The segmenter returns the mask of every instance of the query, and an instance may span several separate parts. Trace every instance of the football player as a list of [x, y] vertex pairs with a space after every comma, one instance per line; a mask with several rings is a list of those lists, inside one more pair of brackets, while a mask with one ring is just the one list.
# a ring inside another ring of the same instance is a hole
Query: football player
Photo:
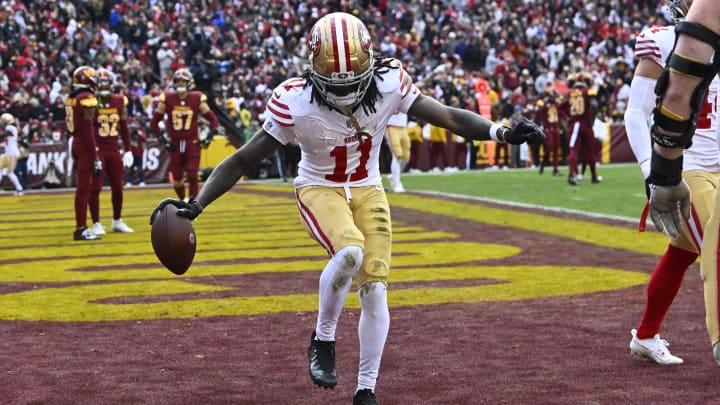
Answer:
[[[715, 203], [715, 194], [720, 182], [720, 157], [717, 150], [717, 120], [712, 119], [718, 112], [718, 103], [720, 80], [716, 77], [712, 82], [699, 115], [692, 146], [684, 152], [683, 177], [690, 187], [693, 207], [687, 231], [671, 239], [663, 256], [654, 269], [648, 285], [646, 307], [638, 328], [631, 331], [632, 337], [630, 348], [633, 353], [649, 358], [659, 364], [682, 364], [683, 360], [671, 354], [658, 332], [664, 317], [679, 289], [686, 270], [698, 257], [702, 245], [703, 227], [709, 218]], [[675, 40], [675, 26], [649, 28], [641, 33], [636, 42], [635, 51], [638, 62], [632, 82], [629, 104], [625, 114], [625, 125], [629, 140], [646, 182], [650, 174], [650, 160], [652, 151], [650, 131], [647, 123], [654, 107], [655, 95], [654, 90]], [[689, 2], [673, 0], [666, 2], [677, 21], [686, 15]], [[646, 188], [648, 196], [650, 189]]]
[[18, 178], [14, 172], [20, 153], [18, 142], [19, 131], [15, 123], [15, 117], [9, 113], [3, 113], [0, 117], [0, 131], [4, 131], [0, 135], [0, 143], [4, 144], [4, 152], [0, 157], [0, 184], [2, 181], [2, 176], [6, 173], [8, 177], [16, 188], [15, 195], [23, 195], [23, 189]]
[[553, 176], [561, 176], [558, 166], [560, 158], [559, 148], [561, 147], [560, 124], [560, 117], [557, 96], [553, 88], [548, 88], [541, 98], [537, 101], [536, 105], [537, 109], [534, 118], [535, 122], [541, 125], [546, 135], [546, 141], [543, 147], [543, 157], [540, 162], [539, 174], [543, 174], [545, 166], [552, 160], [553, 170]]
[[213, 201], [232, 188], [244, 172], [288, 142], [297, 142], [302, 152], [298, 175], [294, 180], [299, 213], [308, 234], [327, 250], [330, 258], [319, 278], [319, 313], [310, 337], [308, 352], [309, 373], [313, 383], [323, 388], [334, 388], [338, 382], [335, 366], [335, 336], [339, 317], [353, 281], [357, 284], [361, 311], [358, 328], [360, 355], [358, 379], [353, 403], [376, 404], [375, 387], [390, 320], [387, 298], [392, 236], [390, 211], [379, 169], [379, 153], [389, 118], [397, 111], [451, 131], [468, 139], [489, 140], [516, 144], [544, 141], [544, 135], [538, 126], [524, 119], [513, 129], [496, 124], [470, 111], [447, 107], [431, 97], [423, 96], [398, 60], [374, 55], [370, 32], [358, 18], [346, 13], [331, 13], [320, 18], [308, 32], [309, 65], [302, 76], [287, 80], [275, 88], [266, 107], [267, 118], [262, 126], [248, 142], [216, 167], [197, 198], [188, 202], [170, 199], [161, 201], [151, 217], [169, 203], [179, 207], [178, 215], [194, 219]]
[[401, 112], [397, 112], [390, 117], [387, 126], [386, 139], [392, 155], [392, 159], [390, 168], [391, 172], [388, 178], [392, 191], [396, 193], [404, 193], [405, 190], [400, 177], [410, 159], [410, 140], [408, 132], [408, 118], [407, 114]]
[[[211, 143], [218, 125], [218, 121], [208, 104], [206, 95], [198, 91], [193, 91], [194, 81], [192, 74], [188, 69], [182, 68], [175, 72], [172, 79], [172, 90], [160, 94], [151, 122], [151, 128], [154, 134], [159, 137], [170, 154], [170, 171], [175, 192], [180, 199], [186, 198], [183, 176], [186, 175], [189, 187], [189, 196], [193, 197], [198, 195], [199, 185], [198, 176], [201, 151], [201, 147], [206, 147]], [[210, 131], [207, 137], [201, 141], [198, 137], [198, 118], [199, 114], [208, 120]], [[162, 120], [170, 139], [165, 138], [159, 125]], [[163, 122], [167, 114], [167, 123]]]
[[592, 177], [592, 183], [596, 184], [601, 181], [597, 175], [596, 168], [596, 160], [593, 145], [595, 141], [594, 133], [592, 128], [596, 109], [594, 97], [598, 94], [595, 88], [590, 87], [590, 75], [586, 72], [574, 75], [570, 80], [572, 87], [567, 95], [567, 99], [562, 103], [561, 108], [564, 114], [568, 119], [568, 133], [570, 137], [568, 144], [569, 149], [568, 160], [568, 184], [577, 186], [578, 164], [578, 159], [581, 154], [583, 162], [589, 165]]
[[95, 126], [95, 119], [98, 103], [95, 93], [97, 85], [97, 76], [94, 68], [87, 66], [80, 66], [73, 71], [71, 92], [66, 99], [66, 129], [72, 137], [72, 156], [75, 162], [76, 176], [75, 208], [76, 228], [74, 232], [74, 240], [93, 240], [101, 239], [87, 228], [87, 213], [88, 201], [92, 185], [92, 177], [102, 172], [102, 162], [99, 157], [96, 147]]
[[[686, 19], [678, 23], [675, 30], [678, 37], [664, 70], [659, 74], [653, 113], [653, 125], [651, 132], [653, 143], [650, 161], [650, 215], [657, 229], [675, 238], [683, 232], [683, 222], [692, 217], [691, 189], [683, 178], [684, 160], [684, 149], [690, 148], [697, 138], [696, 126], [700, 126], [706, 104], [706, 92], [720, 69], [720, 60], [717, 56], [720, 52], [720, 4], [716, 1], [695, 0], [690, 7]], [[706, 312], [706, 324], [715, 359], [720, 365], [720, 312], [718, 308], [718, 286], [720, 209], [715, 192], [715, 200], [710, 219], [706, 224], [701, 252], [701, 273], [703, 281]]]
[[[93, 177], [93, 183], [88, 203], [93, 224], [92, 231], [95, 235], [102, 235], [106, 233], [104, 227], [100, 222], [99, 196], [103, 186], [105, 173], [107, 173], [111, 190], [111, 198], [113, 210], [113, 218], [111, 228], [113, 232], [130, 233], [134, 231], [124, 223], [121, 216], [123, 200], [123, 189], [124, 167], [131, 167], [133, 163], [133, 156], [130, 150], [130, 137], [127, 119], [127, 110], [128, 98], [121, 94], [112, 94], [115, 80], [113, 73], [106, 69], [102, 68], [97, 70], [97, 93], [98, 107], [97, 116], [95, 121], [96, 129], [95, 133], [98, 150], [98, 157], [102, 163], [102, 169], [98, 175]], [[118, 137], [122, 139], [125, 152], [121, 155]]]

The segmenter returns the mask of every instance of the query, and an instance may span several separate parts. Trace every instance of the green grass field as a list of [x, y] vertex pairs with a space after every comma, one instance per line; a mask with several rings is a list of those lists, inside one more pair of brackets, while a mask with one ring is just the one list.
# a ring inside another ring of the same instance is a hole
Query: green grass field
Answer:
[[[560, 167], [563, 176], [552, 177], [552, 169], [539, 176], [537, 169], [517, 169], [505, 171], [480, 171], [433, 174], [403, 174], [402, 181], [407, 191], [422, 191], [446, 193], [519, 203], [551, 208], [565, 209], [638, 219], [646, 201], [643, 179], [637, 164], [604, 164], [598, 167], [598, 173], [603, 179], [600, 184], [591, 184], [590, 179], [586, 178], [577, 186], [570, 186], [567, 182], [567, 167]], [[382, 179], [387, 186], [387, 178]]]

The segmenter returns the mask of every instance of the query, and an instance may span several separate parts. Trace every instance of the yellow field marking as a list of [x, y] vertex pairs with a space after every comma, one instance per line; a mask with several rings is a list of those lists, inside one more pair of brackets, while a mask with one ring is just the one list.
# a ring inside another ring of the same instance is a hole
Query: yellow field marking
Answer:
[[[0, 319], [71, 321], [101, 321], [248, 315], [317, 310], [317, 294], [291, 294], [253, 296], [252, 285], [239, 289], [223, 286], [202, 284], [202, 277], [214, 277], [214, 283], [222, 282], [222, 276], [267, 273], [286, 273], [285, 277], [306, 272], [317, 278], [327, 260], [327, 253], [308, 237], [302, 227], [291, 188], [280, 186], [252, 186], [237, 189], [209, 206], [201, 218], [193, 223], [198, 236], [198, 249], [193, 266], [180, 279], [159, 265], [150, 245], [148, 218], [157, 201], [168, 196], [168, 190], [148, 189], [143, 193], [127, 192], [123, 217], [137, 231], [132, 234], [108, 234], [99, 242], [72, 242], [72, 193], [47, 196], [30, 195], [19, 199], [4, 199], [13, 215], [0, 220], [0, 241], [5, 246], [0, 261], [0, 283], [28, 283], [28, 290], [0, 295]], [[549, 266], [540, 263], [506, 266], [488, 265], [488, 261], [513, 257], [523, 254], [520, 248], [498, 239], [494, 244], [463, 241], [454, 233], [395, 221], [389, 300], [390, 306], [402, 306], [499, 300], [520, 300], [608, 291], [646, 283], [647, 274], [620, 268], [596, 268], [590, 263], [583, 267]], [[579, 220], [573, 220], [405, 194], [390, 196], [391, 206], [421, 211], [441, 221], [443, 216], [540, 233], [643, 254], [657, 254], [667, 241], [658, 233], [639, 238], [635, 230]], [[110, 211], [109, 193], [102, 193], [102, 212]], [[462, 281], [462, 286], [438, 287], [437, 282]], [[347, 306], [358, 308], [356, 294], [350, 294]], [[257, 190], [279, 192], [273, 196], [253, 193]], [[66, 207], [62, 215], [57, 214], [58, 207]], [[425, 282], [434, 282], [433, 287], [423, 287]]]

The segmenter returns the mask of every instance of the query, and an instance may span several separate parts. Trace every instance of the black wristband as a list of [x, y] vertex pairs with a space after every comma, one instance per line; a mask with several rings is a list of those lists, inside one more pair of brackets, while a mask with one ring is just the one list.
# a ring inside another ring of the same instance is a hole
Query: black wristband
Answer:
[[651, 169], [649, 179], [652, 184], [662, 186], [673, 186], [678, 184], [682, 181], [683, 155], [676, 159], [668, 159], [661, 156], [653, 149], [651, 160]]

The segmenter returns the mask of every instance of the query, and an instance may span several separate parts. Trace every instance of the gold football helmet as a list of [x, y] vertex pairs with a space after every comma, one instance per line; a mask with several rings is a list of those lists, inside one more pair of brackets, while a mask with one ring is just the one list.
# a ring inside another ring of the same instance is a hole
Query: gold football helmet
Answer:
[[106, 69], [102, 68], [97, 70], [97, 93], [102, 97], [109, 97], [112, 93], [114, 81], [114, 76], [112, 72]]
[[374, 61], [371, 37], [367, 28], [359, 19], [350, 14], [339, 12], [326, 15], [319, 19], [312, 28], [307, 39], [309, 51], [309, 69], [311, 82], [329, 105], [343, 109], [355, 107], [361, 102], [373, 79], [374, 67]]
[[4, 129], [7, 125], [12, 124], [14, 123], [15, 119], [13, 115], [9, 113], [3, 113], [0, 117], [0, 129]]

